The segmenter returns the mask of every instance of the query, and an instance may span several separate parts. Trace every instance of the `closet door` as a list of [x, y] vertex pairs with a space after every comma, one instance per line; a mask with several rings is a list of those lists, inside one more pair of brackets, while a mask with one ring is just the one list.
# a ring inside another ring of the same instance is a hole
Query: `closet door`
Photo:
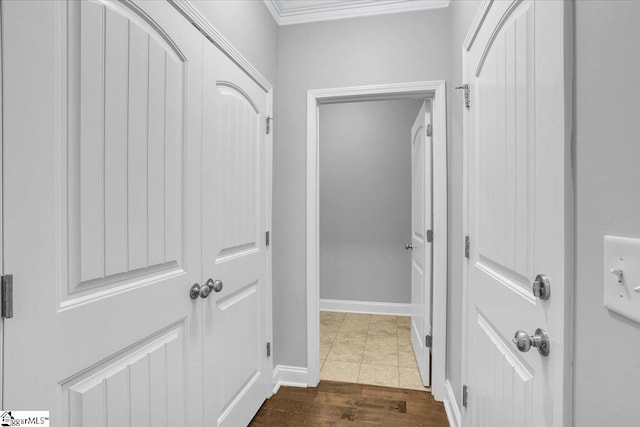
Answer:
[[213, 45], [206, 42], [204, 49], [203, 155], [203, 279], [208, 278], [213, 290], [205, 302], [203, 317], [205, 424], [211, 426], [246, 426], [268, 395], [270, 388], [271, 371], [266, 349], [268, 317], [267, 302], [267, 249], [265, 239], [267, 219], [267, 142], [266, 127], [267, 94], [239, 68]]
[[4, 409], [51, 410], [52, 426], [202, 426], [202, 357], [200, 320], [202, 304], [190, 298], [189, 288], [201, 278], [201, 178], [200, 159], [202, 36], [166, 2], [51, 1], [22, 1], [2, 3], [3, 113], [3, 201], [5, 206], [3, 247], [5, 272], [14, 275], [14, 317], [4, 321]]

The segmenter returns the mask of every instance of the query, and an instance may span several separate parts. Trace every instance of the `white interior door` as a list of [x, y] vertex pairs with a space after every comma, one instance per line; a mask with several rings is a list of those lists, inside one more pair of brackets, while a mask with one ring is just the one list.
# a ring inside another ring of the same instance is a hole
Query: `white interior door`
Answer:
[[203, 276], [221, 284], [222, 288], [207, 298], [203, 315], [204, 333], [205, 411], [205, 425], [228, 426], [233, 427], [247, 425], [270, 392], [272, 368], [267, 354], [268, 326], [267, 249], [265, 235], [267, 228], [267, 146], [266, 121], [268, 105], [267, 93], [263, 90], [217, 48], [207, 43], [204, 50], [203, 174]]
[[201, 35], [166, 2], [21, 1], [2, 3], [4, 206], [4, 253], [5, 268], [14, 278], [14, 317], [5, 321], [4, 382], [4, 409], [51, 410], [52, 426], [202, 426], [202, 370], [198, 369], [202, 354], [199, 313], [203, 306], [189, 299], [189, 287], [201, 278], [200, 163]]
[[426, 336], [431, 334], [431, 316], [432, 248], [427, 236], [431, 229], [432, 213], [432, 169], [431, 165], [432, 153], [432, 139], [427, 130], [431, 123], [430, 101], [425, 100], [411, 129], [411, 173], [412, 211], [411, 232], [412, 258], [411, 266], [412, 298], [411, 340], [424, 386], [430, 386], [430, 373], [431, 351], [426, 342]]
[[[570, 287], [570, 195], [569, 140], [566, 126], [568, 98], [565, 83], [565, 62], [568, 58], [565, 42], [566, 2], [514, 1], [486, 3], [480, 10], [487, 13], [477, 28], [472, 29], [466, 62], [471, 90], [471, 104], [467, 116], [467, 129], [470, 256], [468, 261], [467, 364], [468, 403], [465, 425], [500, 427], [567, 426], [566, 400], [568, 355], [565, 319], [566, 290]], [[520, 338], [524, 351], [538, 327], [548, 333], [550, 344], [538, 348], [550, 350], [546, 356], [533, 347], [527, 352], [521, 352], [512, 341], [517, 330], [525, 331]], [[532, 284], [539, 273], [549, 277], [551, 292], [547, 300], [533, 295]]]

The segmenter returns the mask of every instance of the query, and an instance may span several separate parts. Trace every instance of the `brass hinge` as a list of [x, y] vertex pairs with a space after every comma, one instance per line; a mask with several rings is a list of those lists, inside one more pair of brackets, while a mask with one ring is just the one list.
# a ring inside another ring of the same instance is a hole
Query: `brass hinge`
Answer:
[[432, 348], [432, 336], [430, 335], [426, 335], [425, 338], [425, 347], [430, 348]]
[[433, 241], [433, 230], [429, 229], [430, 230], [426, 230], [426, 239], [428, 243], [432, 243]]
[[464, 94], [465, 106], [466, 108], [470, 108], [470, 88], [469, 84], [464, 84], [462, 85], [457, 87], [454, 89], [463, 90], [464, 90]]
[[432, 125], [430, 124], [428, 124], [426, 130], [426, 136], [431, 137], [433, 132]]
[[13, 276], [10, 274], [1, 276], [0, 280], [1, 302], [1, 318], [13, 318]]
[[269, 342], [268, 341], [266, 347], [267, 353], [267, 357], [270, 357], [271, 355], [271, 343]]
[[267, 248], [269, 245], [270, 247], [270, 231], [266, 231], [266, 236], [265, 238]]

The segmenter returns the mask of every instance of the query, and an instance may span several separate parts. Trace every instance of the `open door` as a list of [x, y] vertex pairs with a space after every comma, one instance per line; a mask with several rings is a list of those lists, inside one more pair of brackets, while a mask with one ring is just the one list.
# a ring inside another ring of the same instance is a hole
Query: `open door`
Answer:
[[567, 79], [567, 69], [571, 59], [568, 40], [571, 2], [546, 1], [485, 2], [479, 11], [480, 18], [467, 37], [465, 57], [470, 94], [465, 126], [468, 205], [467, 217], [469, 234], [465, 355], [467, 370], [464, 380], [467, 385], [463, 425], [472, 426], [560, 427], [569, 424], [570, 384], [569, 352], [572, 342], [568, 338], [570, 305], [567, 296], [572, 283], [571, 244], [572, 239], [570, 145], [570, 84]]
[[412, 194], [411, 221], [411, 243], [407, 248], [412, 250], [411, 273], [412, 291], [411, 340], [424, 386], [430, 386], [431, 338], [432, 253], [431, 243], [432, 205], [432, 150], [430, 101], [425, 100], [411, 129], [411, 190]]

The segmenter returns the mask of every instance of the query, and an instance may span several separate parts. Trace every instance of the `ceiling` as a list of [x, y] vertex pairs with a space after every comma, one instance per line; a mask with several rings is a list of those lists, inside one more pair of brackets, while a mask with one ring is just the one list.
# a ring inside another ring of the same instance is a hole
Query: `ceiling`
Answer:
[[263, 0], [269, 10], [278, 24], [283, 25], [359, 17], [430, 9], [447, 7], [450, 0]]

